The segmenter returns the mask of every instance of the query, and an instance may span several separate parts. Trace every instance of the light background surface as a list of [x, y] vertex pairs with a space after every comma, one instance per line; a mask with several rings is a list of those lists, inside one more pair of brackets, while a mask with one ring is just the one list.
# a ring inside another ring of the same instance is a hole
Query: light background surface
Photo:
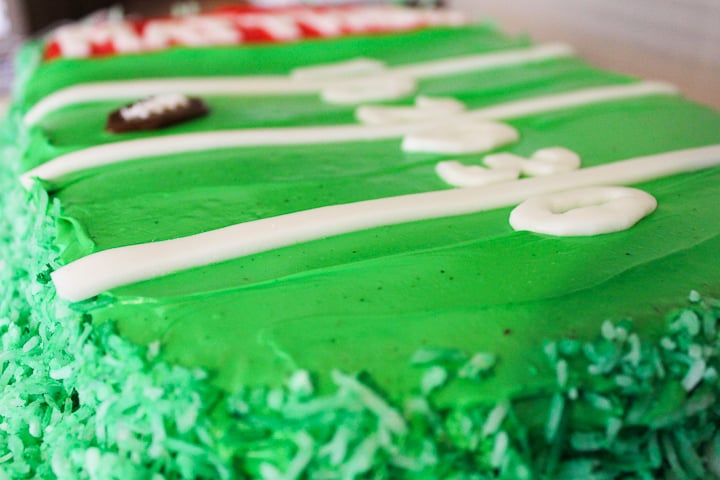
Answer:
[[720, 0], [455, 0], [452, 5], [469, 12], [479, 18], [494, 19], [502, 29], [510, 33], [528, 32], [536, 41], [562, 41], [572, 44], [584, 58], [599, 66], [646, 78], [669, 81], [677, 85], [689, 97], [720, 109]]

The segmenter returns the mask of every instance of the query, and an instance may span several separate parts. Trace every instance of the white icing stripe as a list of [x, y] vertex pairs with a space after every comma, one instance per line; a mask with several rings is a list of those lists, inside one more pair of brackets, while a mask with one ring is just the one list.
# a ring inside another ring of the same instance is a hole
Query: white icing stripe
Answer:
[[[252, 129], [172, 135], [113, 143], [89, 148], [58, 157], [23, 174], [20, 179], [25, 186], [31, 185], [34, 177], [46, 180], [53, 180], [74, 172], [99, 166], [141, 158], [166, 155], [184, 152], [240, 147], [323, 143], [399, 138], [417, 132], [447, 125], [448, 118], [439, 122], [396, 125], [364, 126], [296, 127], [265, 129]], [[594, 88], [512, 102], [485, 109], [473, 111], [453, 117], [458, 120], [499, 119], [539, 113], [614, 100], [675, 92], [674, 87], [661, 83], [645, 82], [637, 84]]]
[[548, 95], [535, 98], [510, 102], [470, 112], [470, 117], [487, 120], [512, 119], [544, 112], [585, 105], [657, 94], [678, 94], [676, 86], [661, 82], [641, 82], [633, 84], [594, 88]]
[[546, 44], [530, 49], [504, 51], [481, 55], [470, 55], [436, 61], [400, 66], [393, 69], [394, 73], [415, 78], [425, 78], [440, 77], [469, 72], [533, 62], [538, 62], [550, 59], [572, 56], [575, 52], [571, 46], [564, 44]]
[[60, 297], [72, 301], [80, 301], [117, 287], [189, 269], [313, 240], [377, 227], [430, 219], [467, 214], [516, 205], [534, 196], [578, 188], [608, 185], [628, 185], [685, 172], [689, 172], [720, 165], [720, 145], [705, 147], [642, 157], [547, 177], [540, 177], [475, 188], [456, 189], [401, 196], [319, 208], [245, 223], [178, 239], [117, 248], [93, 254], [62, 267], [51, 275]]
[[100, 145], [61, 156], [23, 174], [19, 179], [28, 188], [36, 177], [45, 180], [56, 179], [71, 173], [101, 166], [128, 161], [139, 158], [154, 157], [182, 153], [242, 147], [293, 145], [376, 140], [398, 138], [416, 129], [417, 125], [410, 125], [365, 127], [351, 125], [327, 127], [298, 127], [254, 129], [191, 133], [133, 140]]
[[[58, 91], [44, 98], [34, 105], [26, 115], [24, 120], [27, 125], [33, 125], [52, 112], [71, 105], [104, 100], [126, 100], [172, 92], [181, 92], [187, 95], [209, 96], [230, 95], [284, 95], [321, 93], [326, 87], [341, 86], [344, 81], [357, 82], [357, 77], [348, 79], [338, 78], [307, 78], [300, 74], [300, 78], [292, 78], [288, 76], [260, 76], [228, 77], [211, 79], [205, 78], [178, 78], [101, 82], [81, 84]], [[411, 79], [460, 73], [535, 62], [572, 55], [571, 46], [552, 44], [521, 49], [426, 62], [386, 69], [389, 75]]]
[[284, 95], [317, 93], [322, 89], [323, 83], [310, 81], [292, 82], [283, 77], [276, 76], [252, 77], [210, 78], [181, 78], [138, 80], [88, 83], [62, 89], [44, 98], [33, 106], [25, 116], [24, 120], [27, 125], [34, 125], [47, 115], [64, 107], [95, 101], [124, 100], [153, 96], [169, 92], [181, 92], [186, 95], [197, 96], [230, 95]]

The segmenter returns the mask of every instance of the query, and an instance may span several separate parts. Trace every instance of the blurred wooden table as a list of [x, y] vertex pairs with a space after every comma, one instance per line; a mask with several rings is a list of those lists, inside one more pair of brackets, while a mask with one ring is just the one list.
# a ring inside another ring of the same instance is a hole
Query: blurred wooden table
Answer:
[[720, 109], [720, 0], [455, 0], [452, 4], [480, 18], [494, 19], [505, 32], [518, 34], [526, 31], [537, 41], [561, 41], [573, 45], [582, 56], [597, 66], [645, 78], [668, 81], [678, 86], [687, 97]]

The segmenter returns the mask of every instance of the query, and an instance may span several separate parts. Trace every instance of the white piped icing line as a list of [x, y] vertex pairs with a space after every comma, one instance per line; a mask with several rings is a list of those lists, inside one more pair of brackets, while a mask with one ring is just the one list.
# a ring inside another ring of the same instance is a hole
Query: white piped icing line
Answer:
[[404, 137], [402, 145], [403, 150], [407, 152], [427, 153], [457, 155], [486, 152], [520, 140], [519, 132], [511, 126], [495, 122], [471, 120], [466, 120], [459, 122], [451, 122], [446, 125], [438, 125], [409, 134]]
[[513, 167], [486, 168], [481, 166], [471, 165], [465, 165], [458, 161], [453, 160], [440, 162], [436, 165], [435, 170], [438, 176], [449, 185], [460, 187], [474, 187], [517, 180], [521, 173], [519, 168]]
[[31, 186], [35, 178], [46, 180], [58, 179], [68, 174], [97, 167], [139, 159], [182, 153], [246, 147], [314, 144], [377, 140], [399, 138], [418, 127], [412, 125], [365, 127], [347, 125], [345, 126], [268, 128], [191, 133], [139, 139], [100, 145], [64, 155], [39, 166], [21, 175], [20, 180], [27, 189]]
[[172, 92], [182, 92], [188, 95], [207, 96], [234, 95], [265, 95], [326, 94], [332, 100], [334, 89], [340, 88], [344, 80], [357, 85], [358, 76], [380, 79], [386, 76], [403, 79], [408, 86], [409, 81], [432, 77], [518, 65], [571, 56], [574, 51], [567, 45], [549, 44], [505, 51], [424, 62], [392, 68], [383, 68], [382, 62], [369, 59], [359, 59], [354, 61], [320, 65], [296, 69], [291, 76], [254, 76], [207, 78], [179, 78], [111, 81], [80, 84], [57, 91], [40, 100], [29, 110], [24, 119], [26, 125], [35, 125], [50, 113], [71, 105], [110, 100], [125, 100]]
[[[409, 148], [418, 148], [427, 142], [435, 129], [447, 127], [448, 118], [438, 123], [427, 123], [369, 126], [300, 127], [265, 129], [251, 129], [171, 135], [119, 142], [97, 146], [60, 156], [23, 174], [20, 179], [24, 186], [31, 186], [34, 177], [44, 180], [54, 180], [74, 172], [105, 165], [155, 156], [168, 155], [181, 152], [243, 147], [329, 143], [400, 138], [420, 132], [410, 143]], [[665, 84], [652, 82], [644, 82], [636, 84], [593, 88], [511, 102], [484, 109], [470, 111], [453, 117], [452, 123], [463, 123], [502, 119], [519, 117], [609, 101], [661, 94], [674, 94], [677, 90]]]
[[368, 105], [359, 107], [356, 111], [355, 117], [358, 121], [366, 125], [384, 125], [408, 123], [414, 123], [455, 116], [465, 111], [466, 107], [463, 103], [453, 98], [438, 98], [423, 96], [417, 96], [415, 106], [384, 106]]
[[151, 97], [124, 108], [120, 109], [120, 115], [125, 121], [144, 120], [152, 116], [185, 107], [191, 102], [186, 96], [179, 94], [166, 94]]
[[472, 115], [477, 118], [492, 120], [497, 119], [513, 119], [550, 111], [579, 106], [653, 95], [675, 95], [679, 92], [676, 87], [665, 82], [645, 81], [627, 85], [620, 85], [582, 89], [575, 91], [541, 96], [534, 98], [509, 102], [473, 111]]
[[[418, 131], [427, 133], [416, 138], [423, 144], [435, 128], [447, 127], [447, 120], [439, 123], [362, 126], [300, 127], [264, 129], [253, 129], [192, 133], [140, 139], [97, 146], [60, 156], [21, 175], [20, 180], [27, 188], [31, 185], [34, 177], [44, 180], [55, 180], [71, 173], [104, 165], [142, 158], [178, 153], [229, 148], [330, 143], [401, 138]], [[535, 114], [614, 100], [675, 92], [674, 88], [661, 84], [651, 82], [628, 85], [590, 88], [567, 93], [516, 101], [458, 115], [452, 122], [457, 125], [469, 121], [502, 119], [504, 113], [511, 117]]]
[[637, 189], [622, 187], [588, 187], [533, 197], [523, 202], [513, 210], [510, 216], [510, 225], [517, 231], [528, 231], [557, 236], [589, 236], [616, 232], [628, 229], [657, 209], [657, 201], [652, 195]]
[[117, 248], [96, 253], [71, 263], [53, 272], [52, 277], [60, 297], [72, 301], [80, 301], [114, 288], [184, 270], [207, 265], [299, 243], [372, 228], [429, 219], [475, 213], [519, 204], [531, 197], [574, 189], [610, 185], [628, 185], [681, 173], [720, 166], [720, 144], [647, 156], [545, 177], [522, 179], [514, 182], [472, 188], [454, 189], [393, 197], [325, 207], [249, 222], [177, 239]]
[[575, 53], [570, 45], [559, 43], [550, 43], [524, 49], [516, 49], [484, 54], [468, 55], [394, 67], [393, 72], [415, 78], [433, 78], [465, 73], [539, 62], [557, 58], [570, 57]]

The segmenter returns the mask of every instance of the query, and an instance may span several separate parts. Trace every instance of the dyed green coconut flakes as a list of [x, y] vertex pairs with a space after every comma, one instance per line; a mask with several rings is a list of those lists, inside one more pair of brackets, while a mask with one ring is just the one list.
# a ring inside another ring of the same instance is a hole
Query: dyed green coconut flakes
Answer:
[[[494, 353], [461, 352], [453, 349], [422, 349], [409, 361], [425, 373], [414, 397], [386, 398], [366, 376], [334, 371], [335, 392], [325, 396], [315, 392], [312, 372], [299, 371], [281, 388], [246, 388], [228, 395], [213, 386], [206, 373], [163, 363], [160, 344], [140, 348], [117, 336], [111, 323], [96, 326], [84, 315], [56, 299], [48, 278], [58, 254], [54, 246], [54, 221], [58, 209], [41, 190], [22, 191], [10, 164], [18, 152], [6, 148], [0, 175], [1, 202], [0, 236], [0, 478], [149, 479], [244, 478], [284, 479], [388, 478], [567, 479], [656, 478], [662, 470], [679, 479], [720, 478], [720, 420], [717, 408], [720, 304], [692, 291], [687, 308], [669, 315], [667, 333], [659, 339], [644, 339], [634, 333], [631, 321], [607, 322], [598, 327], [598, 339], [589, 343], [563, 339], [545, 345], [547, 360], [556, 373], [557, 388], [534, 398], [510, 399], [497, 405], [478, 404], [446, 409], [435, 404], [434, 396], [455, 382], [483, 382], [503, 359]], [[527, 401], [532, 412], [541, 422], [527, 422]]]

